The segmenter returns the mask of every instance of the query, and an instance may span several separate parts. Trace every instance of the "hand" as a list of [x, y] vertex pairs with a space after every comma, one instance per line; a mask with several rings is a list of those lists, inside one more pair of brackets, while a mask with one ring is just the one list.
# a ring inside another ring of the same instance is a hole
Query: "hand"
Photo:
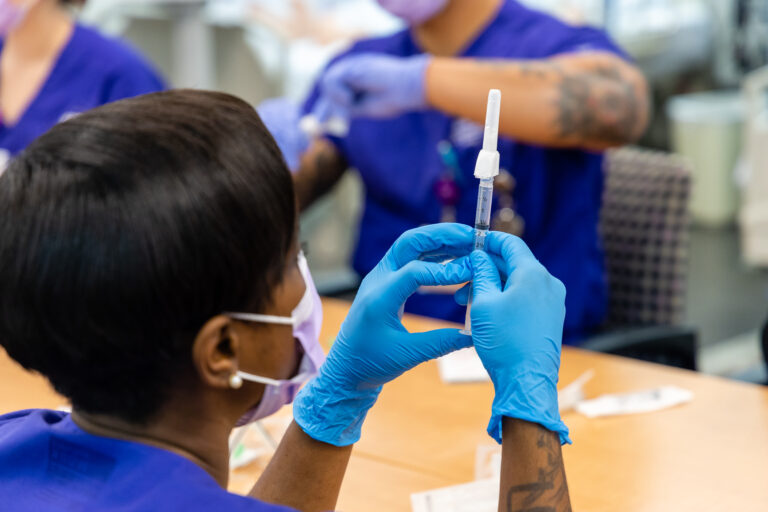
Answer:
[[422, 110], [427, 107], [424, 86], [425, 73], [430, 57], [425, 55], [404, 58], [388, 56], [383, 54], [361, 54], [345, 58], [332, 65], [321, 79], [320, 88], [320, 97], [312, 113], [322, 122], [334, 118], [349, 119], [355, 117], [384, 118], [396, 117], [408, 112]]
[[295, 172], [299, 166], [301, 156], [307, 149], [309, 145], [309, 138], [299, 129], [300, 109], [297, 104], [286, 98], [274, 98], [263, 101], [257, 108], [257, 112], [277, 143], [291, 172]]
[[[539, 263], [521, 239], [504, 233], [490, 232], [486, 240], [486, 252], [476, 251], [471, 254], [473, 272], [471, 320], [472, 337], [475, 348], [494, 384], [495, 393], [488, 433], [501, 443], [502, 418], [506, 416], [536, 423], [559, 434], [561, 443], [569, 442], [568, 430], [559, 415], [557, 389], [563, 326], [565, 315], [565, 286]], [[503, 287], [500, 272], [506, 278]]]
[[471, 338], [462, 334], [456, 329], [443, 329], [421, 333], [409, 333], [402, 325], [399, 312], [408, 297], [422, 285], [449, 285], [465, 282], [471, 278], [471, 268], [466, 257], [444, 264], [424, 260], [444, 259], [448, 255], [456, 256], [469, 254], [472, 244], [472, 228], [457, 224], [438, 224], [410, 230], [401, 236], [377, 266], [364, 280], [319, 375], [302, 389], [294, 404], [294, 418], [303, 430], [314, 439], [338, 446], [353, 444], [360, 438], [361, 426], [367, 412], [376, 401], [382, 385], [423, 362], [471, 345]]

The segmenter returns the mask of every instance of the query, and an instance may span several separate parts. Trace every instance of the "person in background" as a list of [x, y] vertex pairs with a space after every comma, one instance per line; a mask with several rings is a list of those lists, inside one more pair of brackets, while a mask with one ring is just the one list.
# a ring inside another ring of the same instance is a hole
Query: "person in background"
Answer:
[[85, 0], [0, 0], [0, 173], [5, 168], [7, 161], [57, 122], [94, 107], [120, 99], [165, 89], [165, 83], [145, 59], [125, 43], [105, 36], [74, 21], [69, 9], [82, 4]]
[[[600, 325], [606, 312], [607, 290], [598, 222], [603, 184], [601, 151], [637, 140], [646, 128], [649, 106], [645, 78], [602, 30], [571, 26], [512, 0], [378, 0], [382, 7], [404, 20], [409, 28], [387, 37], [361, 40], [331, 62], [307, 100], [302, 113], [311, 113], [322, 123], [335, 118], [349, 122], [348, 135], [317, 138], [305, 152], [307, 141], [302, 141], [289, 104], [271, 103], [259, 109], [290, 162], [297, 162], [294, 177], [302, 209], [330, 190], [348, 168], [357, 168], [365, 186], [365, 203], [352, 265], [361, 276], [367, 274], [402, 231], [424, 224], [445, 221], [474, 224], [478, 183], [472, 173], [481, 144], [488, 91], [493, 88], [502, 90], [499, 151], [503, 173], [496, 180], [492, 228], [522, 236], [545, 267], [568, 288], [565, 342], [575, 342]], [[417, 294], [406, 304], [406, 311], [462, 322], [464, 311], [450, 295]]]
[[[298, 244], [297, 209], [291, 177], [278, 148], [251, 105], [223, 93], [179, 90], [145, 95], [99, 107], [53, 127], [14, 159], [0, 181], [0, 342], [18, 363], [45, 376], [72, 403], [72, 413], [48, 410], [23, 410], [0, 416], [0, 508], [17, 512], [91, 511], [164, 512], [307, 511], [333, 510], [354, 443], [358, 442], [366, 416], [386, 384], [422, 362], [473, 344], [495, 384], [488, 432], [502, 447], [500, 510], [571, 510], [560, 444], [570, 440], [559, 414], [557, 394], [565, 289], [533, 256], [521, 239], [499, 232], [489, 232], [487, 252], [472, 251], [472, 229], [448, 223], [417, 228], [400, 237], [362, 284], [327, 358], [319, 342], [323, 307]], [[265, 418], [293, 400], [301, 384], [311, 378], [293, 403], [294, 421], [248, 497], [228, 493], [229, 440], [232, 428]], [[452, 328], [411, 334], [400, 323], [400, 307], [420, 285], [455, 285], [473, 278], [472, 338]]]

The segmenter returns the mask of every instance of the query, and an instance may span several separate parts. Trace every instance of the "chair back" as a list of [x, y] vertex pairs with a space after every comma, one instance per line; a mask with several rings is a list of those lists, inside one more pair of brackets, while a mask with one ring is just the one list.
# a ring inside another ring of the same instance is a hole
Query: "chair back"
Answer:
[[604, 244], [609, 291], [609, 309], [605, 328], [610, 329], [639, 326], [679, 324], [683, 318], [685, 306], [690, 216], [688, 207], [691, 185], [690, 165], [681, 157], [661, 152], [631, 148], [622, 148], [607, 152], [605, 160], [605, 184], [600, 228]]

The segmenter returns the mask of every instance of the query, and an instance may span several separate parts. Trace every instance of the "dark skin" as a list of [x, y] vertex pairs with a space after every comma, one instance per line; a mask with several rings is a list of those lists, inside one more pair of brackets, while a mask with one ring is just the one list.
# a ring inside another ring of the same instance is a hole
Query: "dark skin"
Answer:
[[500, 487], [499, 512], [562, 512], [571, 511], [571, 506], [559, 439], [558, 435], [536, 424], [512, 418], [504, 418], [502, 424], [502, 463]]
[[[455, 117], [467, 119], [483, 124], [488, 90], [495, 88], [500, 89], [503, 97], [500, 121], [500, 134], [519, 141], [554, 148], [574, 148], [598, 151], [636, 141], [646, 129], [649, 117], [648, 86], [641, 72], [631, 64], [610, 53], [590, 51], [535, 60], [479, 60], [455, 57], [479, 34], [496, 15], [501, 5], [501, 0], [452, 0], [442, 12], [421, 25], [412, 27], [412, 33], [425, 52], [434, 56], [426, 71], [425, 90], [428, 106]], [[302, 209], [307, 207], [331, 188], [345, 172], [347, 164], [334, 146], [326, 141], [316, 141], [302, 160], [300, 169], [294, 176]]]

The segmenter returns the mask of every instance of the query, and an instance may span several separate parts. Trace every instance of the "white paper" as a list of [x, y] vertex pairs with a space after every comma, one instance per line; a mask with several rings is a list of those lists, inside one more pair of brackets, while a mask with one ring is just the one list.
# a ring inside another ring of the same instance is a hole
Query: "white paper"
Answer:
[[445, 383], [455, 383], [486, 382], [490, 380], [489, 376], [474, 348], [470, 347], [449, 354], [438, 359], [438, 367], [441, 379]]
[[476, 447], [475, 462], [475, 480], [493, 479], [497, 481], [500, 481], [501, 461], [502, 455], [501, 450], [501, 446], [497, 444], [481, 444]]
[[589, 369], [576, 379], [576, 380], [559, 390], [558, 395], [559, 410], [562, 412], [575, 408], [577, 404], [585, 399], [585, 394], [583, 388], [586, 383], [594, 376], [594, 371]]
[[590, 418], [605, 416], [651, 412], [668, 408], [691, 401], [694, 394], [688, 390], [673, 386], [664, 386], [657, 388], [629, 393], [604, 395], [595, 399], [580, 402], [575, 407], [578, 412]]
[[495, 479], [489, 479], [417, 493], [411, 495], [412, 512], [496, 512], [498, 508], [499, 481]]

